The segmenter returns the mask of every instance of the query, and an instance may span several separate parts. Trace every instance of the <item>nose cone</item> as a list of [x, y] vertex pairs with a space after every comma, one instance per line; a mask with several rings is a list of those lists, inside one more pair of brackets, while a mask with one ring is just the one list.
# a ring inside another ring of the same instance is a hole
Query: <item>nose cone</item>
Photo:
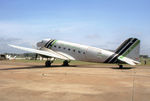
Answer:
[[50, 39], [45, 39], [37, 43], [37, 47], [44, 47], [45, 45]]
[[43, 46], [42, 42], [38, 42], [37, 45], [37, 47], [42, 47]]
[[44, 47], [47, 42], [51, 40], [52, 39], [43, 39], [43, 40], [37, 43], [37, 47]]

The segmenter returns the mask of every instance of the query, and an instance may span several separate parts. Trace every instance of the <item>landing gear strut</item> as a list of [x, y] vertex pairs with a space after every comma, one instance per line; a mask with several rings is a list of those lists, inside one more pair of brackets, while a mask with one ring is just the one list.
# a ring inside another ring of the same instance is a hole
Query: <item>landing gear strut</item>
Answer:
[[71, 61], [66, 60], [63, 62], [63, 66], [69, 66], [69, 62]]
[[50, 61], [48, 58], [46, 62], [45, 63], [46, 68], [47, 67], [51, 67], [51, 64], [54, 62], [55, 58], [50, 58]]

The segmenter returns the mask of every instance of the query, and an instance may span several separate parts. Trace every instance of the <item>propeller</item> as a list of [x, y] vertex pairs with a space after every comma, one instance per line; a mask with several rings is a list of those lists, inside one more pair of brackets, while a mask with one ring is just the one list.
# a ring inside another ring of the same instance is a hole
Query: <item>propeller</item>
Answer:
[[37, 52], [35, 55], [35, 60], [37, 60], [38, 56]]
[[[35, 56], [35, 60], [37, 60], [39, 54], [36, 53]], [[32, 45], [32, 48], [37, 49], [39, 48], [34, 45]]]

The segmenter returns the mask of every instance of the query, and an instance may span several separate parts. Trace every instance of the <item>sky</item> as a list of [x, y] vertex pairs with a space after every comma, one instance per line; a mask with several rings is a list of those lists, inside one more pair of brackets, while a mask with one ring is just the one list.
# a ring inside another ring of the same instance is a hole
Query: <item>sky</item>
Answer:
[[76, 43], [83, 44], [105, 49], [109, 49], [114, 50], [125, 40], [130, 37], [135, 37], [141, 39], [141, 54], [148, 55], [150, 56], [150, 47], [149, 43], [150, 37], [150, 0], [0, 0], [0, 53], [11, 52], [15, 52], [19, 53], [20, 51], [11, 48], [6, 45], [9, 44], [13, 44], [28, 47], [35, 47], [36, 43], [37, 42], [43, 39], [49, 38], [61, 40], [68, 41]]

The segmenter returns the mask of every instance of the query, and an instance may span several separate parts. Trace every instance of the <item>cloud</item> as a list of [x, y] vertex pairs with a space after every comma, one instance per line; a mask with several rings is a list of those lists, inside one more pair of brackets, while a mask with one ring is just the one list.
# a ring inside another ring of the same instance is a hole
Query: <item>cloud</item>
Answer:
[[90, 39], [100, 39], [102, 37], [98, 34], [89, 34], [85, 36], [85, 38]]
[[22, 39], [16, 38], [6, 38], [0, 37], [0, 44], [3, 44], [14, 43], [21, 40]]
[[7, 47], [6, 47], [8, 43], [14, 44], [22, 46], [30, 47], [35, 44], [42, 39], [46, 38], [50, 38], [67, 41], [82, 44], [98, 47], [98, 48], [109, 49], [113, 50], [117, 48], [123, 41], [130, 37], [136, 37], [140, 39], [141, 41], [141, 53], [144, 54], [149, 54], [150, 56], [150, 47], [148, 41], [150, 36], [148, 33], [141, 30], [135, 29], [124, 28], [118, 29], [120, 28], [115, 29], [105, 30], [103, 28], [88, 24], [77, 23], [63, 24], [27, 24], [8, 22], [0, 22], [0, 51], [1, 53], [3, 49], [3, 52], [8, 51], [12, 52], [12, 50]]
[[15, 44], [19, 42], [20, 40], [21, 42], [21, 39], [15, 38], [8, 38], [0, 37], [0, 53], [22, 53], [25, 51], [22, 51], [12, 48], [9, 46], [7, 45], [9, 44], [12, 43], [10, 44]]

